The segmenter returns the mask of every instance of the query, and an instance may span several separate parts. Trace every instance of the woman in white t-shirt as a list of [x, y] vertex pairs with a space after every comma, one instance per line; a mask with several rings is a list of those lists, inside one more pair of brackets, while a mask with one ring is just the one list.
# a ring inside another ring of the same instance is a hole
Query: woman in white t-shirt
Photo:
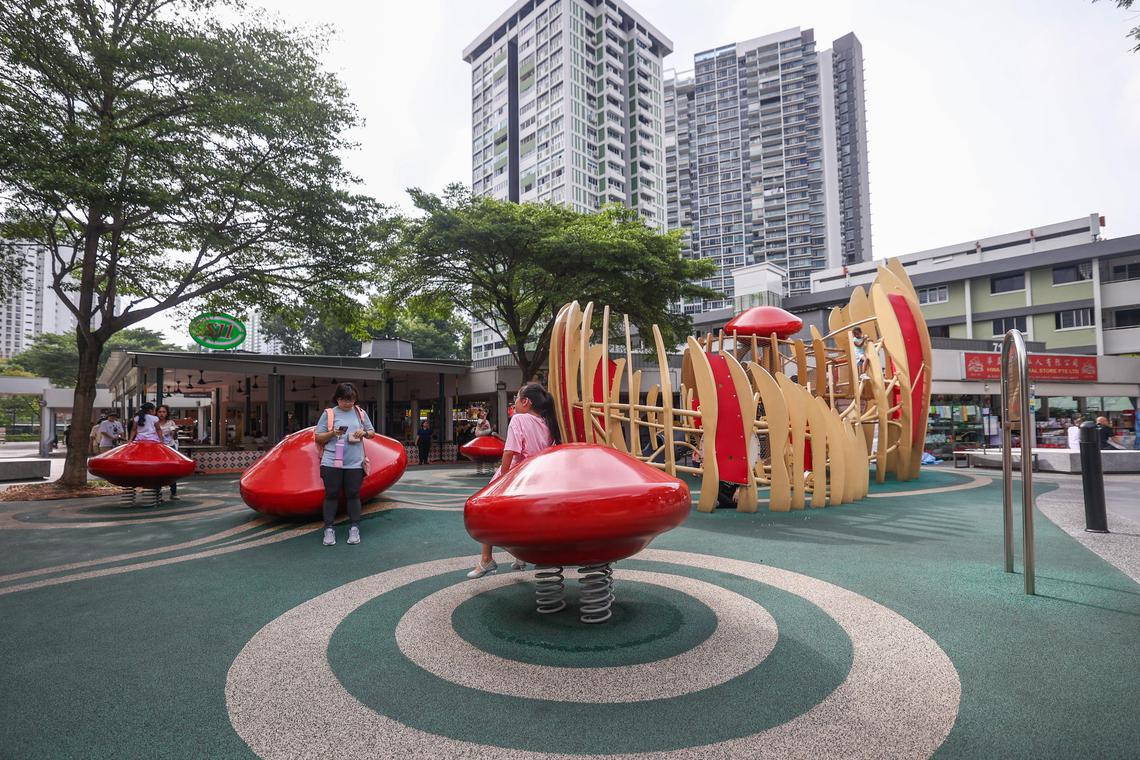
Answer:
[[134, 441], [146, 441], [161, 442], [161, 436], [157, 427], [160, 419], [154, 414], [155, 406], [152, 402], [147, 402], [142, 405], [137, 416], [132, 419], [130, 434], [127, 440]]
[[[162, 440], [163, 444], [175, 450], [178, 450], [177, 432], [178, 426], [170, 417], [170, 410], [167, 405], [163, 404], [156, 409], [158, 420], [156, 428]], [[177, 500], [177, 483], [170, 483], [170, 500]]]

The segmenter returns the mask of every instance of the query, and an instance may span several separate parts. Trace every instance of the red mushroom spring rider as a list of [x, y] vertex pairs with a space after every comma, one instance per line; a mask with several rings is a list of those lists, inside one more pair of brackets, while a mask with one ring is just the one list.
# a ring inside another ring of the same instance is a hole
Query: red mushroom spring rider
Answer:
[[124, 491], [124, 503], [134, 506], [137, 487], [148, 489], [152, 491], [152, 500], [149, 506], [158, 506], [160, 499], [160, 489], [192, 474], [196, 466], [194, 461], [158, 441], [134, 441], [92, 458], [88, 462], [89, 473], [129, 490]]
[[503, 439], [493, 435], [484, 435], [475, 438], [462, 445], [459, 450], [461, 454], [476, 463], [476, 472], [480, 475], [486, 475], [490, 470], [493, 463], [501, 460], [503, 456], [505, 443]]
[[563, 568], [567, 566], [579, 566], [582, 623], [601, 623], [610, 618], [613, 599], [612, 563], [640, 552], [658, 535], [679, 526], [686, 519], [691, 508], [691, 496], [686, 483], [609, 447], [585, 444], [559, 445], [527, 460], [468, 499], [463, 517], [469, 534], [478, 541], [502, 547], [520, 559], [538, 567], [536, 597], [538, 613], [553, 613], [565, 609]]
[[[310, 427], [289, 435], [243, 473], [239, 481], [239, 491], [244, 502], [254, 510], [266, 514], [287, 517], [312, 517], [321, 515], [325, 489], [319, 471], [321, 450], [314, 441], [315, 428]], [[360, 496], [362, 502], [368, 501], [399, 480], [407, 466], [406, 450], [399, 442], [381, 435], [362, 441], [370, 464], [370, 471], [363, 480]]]

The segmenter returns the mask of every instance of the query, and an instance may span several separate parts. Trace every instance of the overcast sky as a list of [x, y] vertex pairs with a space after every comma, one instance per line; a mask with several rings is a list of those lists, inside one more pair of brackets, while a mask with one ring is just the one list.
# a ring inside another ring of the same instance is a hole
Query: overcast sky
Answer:
[[[1098, 213], [1105, 214], [1110, 238], [1140, 232], [1136, 187], [1140, 179], [1140, 58], [1125, 35], [1140, 14], [1120, 10], [1109, 0], [957, 0], [948, 3], [907, 0], [815, 0], [811, 3], [763, 0], [631, 0], [633, 7], [672, 40], [675, 52], [664, 60], [666, 69], [689, 70], [696, 52], [794, 27], [814, 28], [818, 50], [845, 33], [855, 32], [864, 47], [873, 245], [875, 258], [908, 253]], [[451, 181], [470, 183], [470, 69], [461, 59], [461, 50], [511, 5], [509, 0], [320, 0], [249, 0], [296, 25], [331, 25], [336, 32], [326, 56], [326, 66], [341, 76], [367, 124], [354, 135], [361, 147], [346, 159], [369, 193], [389, 204], [408, 208], [406, 187], [438, 190]]]

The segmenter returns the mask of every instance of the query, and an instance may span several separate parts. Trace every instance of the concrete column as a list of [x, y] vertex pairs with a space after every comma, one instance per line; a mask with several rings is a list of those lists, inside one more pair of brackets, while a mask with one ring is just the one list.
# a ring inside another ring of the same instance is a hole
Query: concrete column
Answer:
[[495, 432], [500, 436], [505, 438], [508, 422], [509, 424], [508, 411], [508, 404], [507, 389], [496, 391], [496, 413]]
[[972, 299], [971, 280], [967, 277], [964, 281], [965, 307], [966, 331], [966, 339], [973, 339], [973, 324]]
[[376, 418], [373, 422], [376, 429], [381, 435], [388, 435], [387, 417], [388, 413], [389, 383], [385, 376], [385, 372], [381, 370], [377, 384]]
[[[1031, 271], [1025, 271], [1025, 305], [1029, 307], [1033, 306], [1031, 276]], [[1027, 314], [1026, 319], [1026, 340], [1034, 340], [1033, 319], [1032, 315]]]
[[1102, 304], [1100, 271], [1099, 264], [1099, 259], [1091, 259], [1092, 275], [1092, 284], [1094, 305], [1093, 309], [1094, 327], [1096, 347], [1096, 351], [1097, 355], [1105, 355], [1104, 342]]
[[445, 440], [454, 441], [454, 416], [453, 405], [455, 385], [456, 381], [453, 379], [452, 388], [452, 395], [444, 397], [446, 406], [445, 413]]
[[267, 435], [271, 444], [276, 444], [285, 436], [285, 377], [280, 375], [268, 375], [267, 380], [267, 398], [268, 402], [267, 419]]
[[197, 404], [198, 408], [197, 433], [196, 439], [201, 440], [205, 437], [206, 431], [205, 416], [207, 412], [203, 407], [201, 399], [197, 399]]
[[47, 457], [51, 452], [51, 439], [55, 436], [54, 425], [54, 409], [47, 406], [42, 398], [40, 400], [40, 431], [39, 452], [40, 456]]
[[156, 384], [156, 388], [155, 401], [156, 407], [163, 403], [164, 387], [163, 389], [164, 377], [164, 369], [160, 367], [155, 370]]
[[442, 460], [443, 443], [447, 440], [446, 434], [448, 413], [445, 383], [445, 374], [439, 372], [438, 377], [437, 389], [438, 401], [436, 409], [439, 418], [436, 422], [435, 428], [440, 447], [440, 459]]

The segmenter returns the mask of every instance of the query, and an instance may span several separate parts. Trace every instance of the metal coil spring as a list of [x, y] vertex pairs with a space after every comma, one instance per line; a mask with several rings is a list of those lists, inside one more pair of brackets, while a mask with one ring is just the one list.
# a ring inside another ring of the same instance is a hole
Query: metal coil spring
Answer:
[[536, 587], [535, 592], [537, 611], [542, 614], [556, 613], [566, 608], [566, 603], [564, 599], [565, 586], [563, 573], [565, 568], [558, 566], [542, 566], [536, 568]]
[[581, 598], [580, 619], [584, 623], [603, 623], [612, 616], [611, 605], [615, 598], [612, 592], [613, 587], [612, 568], [609, 563], [598, 564], [579, 567], [580, 576], [578, 580], [581, 585], [580, 600]]
[[144, 506], [150, 508], [156, 508], [160, 506], [161, 502], [161, 489], [156, 488], [154, 489], [148, 489], [147, 496], [147, 500]]
[[125, 487], [121, 489], [119, 498], [120, 504], [123, 508], [132, 508], [136, 506], [136, 501], [137, 489]]
[[490, 474], [491, 470], [490, 462], [481, 459], [476, 461], [476, 474], [482, 476]]

